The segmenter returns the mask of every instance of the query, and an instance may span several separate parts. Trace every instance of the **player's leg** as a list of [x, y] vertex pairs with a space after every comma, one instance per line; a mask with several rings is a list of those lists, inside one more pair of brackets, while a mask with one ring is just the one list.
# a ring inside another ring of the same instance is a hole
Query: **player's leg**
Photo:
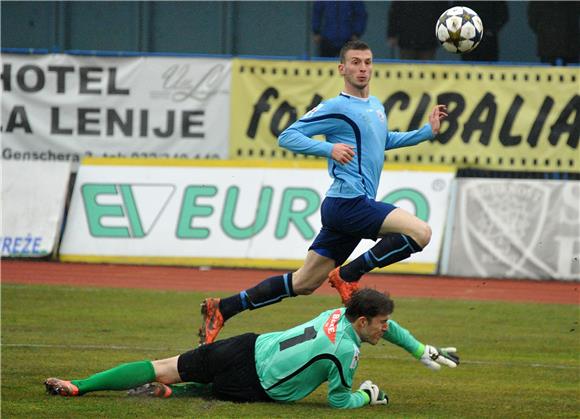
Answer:
[[214, 342], [223, 327], [225, 321], [237, 314], [248, 309], [252, 310], [276, 303], [285, 298], [296, 296], [293, 286], [293, 273], [287, 273], [267, 278], [253, 287], [247, 289], [223, 299], [215, 298], [206, 298], [202, 304], [202, 325], [199, 330], [199, 341], [200, 345]]
[[[221, 398], [220, 390], [224, 385], [221, 381], [228, 381], [227, 377], [232, 375], [234, 371], [246, 367], [237, 364], [253, 364], [253, 345], [257, 336], [251, 333], [233, 337], [204, 345], [175, 357], [153, 362], [156, 382], [144, 385], [131, 389], [128, 394], [134, 396], [167, 397], [216, 395]], [[243, 356], [252, 350], [251, 355]], [[248, 362], [248, 356], [252, 357]], [[217, 385], [213, 383], [217, 380]]]
[[329, 275], [329, 282], [339, 293], [343, 302], [347, 302], [351, 294], [358, 289], [358, 281], [364, 273], [368, 272], [375, 268], [384, 267], [407, 258], [413, 253], [420, 251], [430, 242], [431, 232], [430, 228], [426, 223], [402, 209], [386, 203], [368, 200], [358, 202], [348, 225], [360, 225], [359, 231], [354, 232], [361, 237], [373, 239], [381, 237], [375, 246], [346, 265], [333, 269]]
[[247, 333], [198, 347], [179, 356], [177, 367], [181, 380], [185, 382], [212, 383], [212, 394], [216, 397], [221, 399], [242, 402], [271, 401], [260, 384], [256, 369], [255, 358], [255, 345], [258, 335], [251, 333]]
[[[213, 342], [227, 319], [247, 309], [252, 310], [276, 303], [287, 297], [299, 295], [308, 295], [315, 291], [325, 280], [332, 269], [344, 262], [354, 249], [360, 240], [356, 235], [346, 234], [340, 230], [340, 226], [344, 219], [343, 214], [348, 213], [357, 214], [352, 210], [353, 206], [350, 200], [326, 198], [321, 205], [322, 228], [310, 247], [303, 266], [295, 272], [268, 278], [255, 286], [224, 299], [206, 299], [202, 305], [203, 323], [199, 331], [200, 344]], [[384, 217], [382, 216], [375, 227], [374, 231], [375, 235]]]
[[205, 300], [202, 306], [203, 323], [199, 331], [200, 344], [211, 343], [216, 339], [226, 320], [247, 309], [252, 310], [276, 303], [287, 297], [292, 297], [298, 295], [309, 295], [321, 285], [334, 267], [343, 263], [354, 249], [360, 240], [355, 237], [343, 234], [334, 229], [324, 227], [326, 222], [335, 223], [340, 220], [339, 211], [334, 211], [335, 207], [325, 200], [321, 208], [323, 223], [323, 227], [310, 247], [303, 266], [295, 272], [268, 278], [255, 286], [223, 299], [210, 298]]
[[385, 218], [379, 231], [380, 240], [370, 249], [346, 265], [341, 267], [339, 271], [341, 278], [347, 282], [358, 281], [362, 275], [376, 268], [384, 267], [408, 258], [412, 254], [420, 251], [429, 243], [431, 236], [431, 230], [428, 224], [401, 208], [394, 208]]
[[252, 310], [257, 309], [280, 302], [284, 298], [310, 294], [322, 284], [327, 277], [330, 270], [334, 268], [335, 261], [310, 250], [307, 255], [304, 265], [295, 272], [270, 277], [252, 287], [224, 299], [212, 298], [205, 299], [202, 307], [203, 323], [199, 331], [200, 344], [210, 343], [214, 341], [228, 319], [248, 309]]
[[167, 385], [159, 382], [153, 382], [128, 390], [127, 395], [134, 397], [156, 397], [160, 398], [177, 397], [209, 397], [212, 393], [212, 384], [207, 384], [195, 383], [195, 382], [171, 384]]
[[323, 284], [327, 277], [329, 272], [336, 266], [335, 260], [329, 257], [321, 255], [315, 250], [309, 249], [304, 265], [293, 274], [293, 286], [294, 292], [298, 295], [310, 295]]
[[111, 369], [100, 372], [83, 379], [74, 380], [68, 381], [55, 378], [50, 378], [45, 381], [45, 385], [47, 392], [54, 395], [71, 396], [79, 396], [89, 392], [107, 390], [127, 390], [150, 382], [157, 381], [165, 383], [175, 383], [181, 381], [177, 372], [177, 356], [166, 360], [154, 361], [141, 361], [123, 364], [117, 366]]

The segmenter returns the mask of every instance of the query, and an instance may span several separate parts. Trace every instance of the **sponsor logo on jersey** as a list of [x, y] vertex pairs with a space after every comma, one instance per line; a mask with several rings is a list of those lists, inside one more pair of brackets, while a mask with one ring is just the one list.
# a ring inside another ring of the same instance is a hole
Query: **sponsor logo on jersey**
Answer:
[[306, 113], [303, 118], [307, 118], [312, 116], [319, 110], [324, 106], [324, 104], [320, 104], [318, 105]]
[[341, 310], [337, 308], [330, 316], [325, 323], [323, 328], [325, 333], [332, 343], [334, 344], [336, 339], [337, 326], [341, 316]]
[[385, 114], [383, 110], [378, 109], [377, 108], [376, 113], [378, 117], [381, 122], [385, 122], [386, 118]]
[[358, 365], [358, 362], [360, 358], [360, 351], [358, 347], [356, 347], [358, 346], [353, 344], [354, 354], [353, 353], [353, 358], [350, 365], [350, 369], [356, 369]]

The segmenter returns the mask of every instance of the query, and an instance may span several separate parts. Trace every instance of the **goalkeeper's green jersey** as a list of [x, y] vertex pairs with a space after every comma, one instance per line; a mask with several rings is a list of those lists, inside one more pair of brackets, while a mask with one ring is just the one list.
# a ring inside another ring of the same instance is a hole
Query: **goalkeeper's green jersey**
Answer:
[[[256, 369], [262, 386], [271, 398], [278, 401], [297, 401], [307, 396], [324, 382], [328, 381], [328, 402], [334, 408], [353, 408], [360, 407], [368, 403], [368, 396], [362, 391], [352, 391], [353, 377], [358, 365], [361, 341], [358, 335], [345, 315], [346, 308], [339, 308], [324, 312], [314, 319], [286, 331], [263, 334], [258, 337], [255, 348]], [[383, 337], [389, 341], [396, 344], [413, 353], [422, 345], [407, 331], [394, 322], [390, 320], [388, 329]]]

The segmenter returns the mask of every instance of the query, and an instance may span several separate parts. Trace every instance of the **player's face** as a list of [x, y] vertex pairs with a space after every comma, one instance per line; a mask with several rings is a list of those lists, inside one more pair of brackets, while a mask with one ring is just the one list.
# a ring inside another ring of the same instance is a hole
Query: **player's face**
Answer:
[[372, 74], [372, 52], [369, 50], [349, 50], [345, 53], [344, 62], [339, 64], [339, 69], [340, 73], [345, 79], [345, 83], [352, 86], [357, 89], [361, 90], [367, 87], [370, 81]]
[[390, 316], [388, 315], [378, 315], [368, 320], [367, 324], [362, 328], [361, 333], [361, 340], [370, 344], [375, 345], [379, 342], [383, 335], [386, 331], [388, 327], [388, 323], [387, 322]]

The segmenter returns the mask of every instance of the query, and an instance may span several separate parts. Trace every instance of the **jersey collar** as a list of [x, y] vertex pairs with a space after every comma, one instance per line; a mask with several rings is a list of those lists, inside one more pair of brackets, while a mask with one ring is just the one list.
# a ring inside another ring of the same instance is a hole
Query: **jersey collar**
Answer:
[[362, 341], [361, 339], [352, 326], [352, 325], [348, 319], [344, 316], [343, 315], [344, 323], [344, 333], [348, 335], [357, 345], [359, 348], [361, 345]]
[[341, 92], [340, 95], [346, 97], [350, 99], [350, 98], [364, 102], [368, 102], [370, 98], [370, 96], [366, 98], [362, 98], [354, 96], [344, 92]]

